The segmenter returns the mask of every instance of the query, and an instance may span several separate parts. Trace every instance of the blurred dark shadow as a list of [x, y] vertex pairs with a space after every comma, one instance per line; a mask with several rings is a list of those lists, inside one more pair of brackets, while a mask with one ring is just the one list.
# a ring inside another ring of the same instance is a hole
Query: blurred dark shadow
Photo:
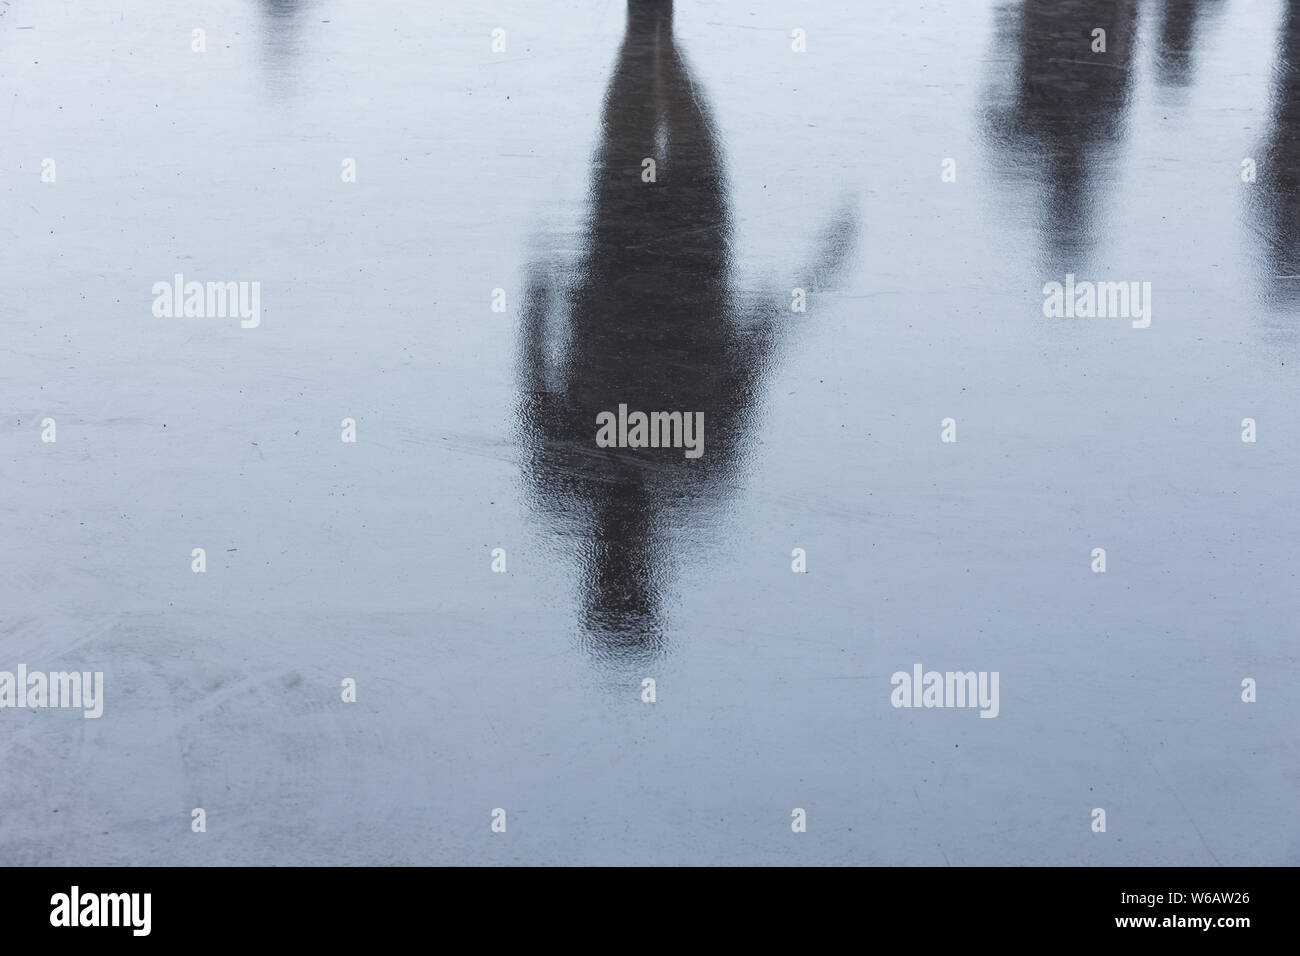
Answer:
[[1266, 295], [1274, 307], [1290, 309], [1300, 303], [1300, 3], [1289, 3], [1282, 17], [1274, 70], [1272, 116], [1269, 134], [1257, 158], [1257, 182], [1243, 187], [1251, 198], [1252, 224], [1265, 248], [1264, 262]]
[[1202, 37], [1208, 21], [1222, 13], [1224, 0], [1160, 0], [1156, 69], [1157, 82], [1164, 87], [1180, 88], [1189, 86], [1194, 78], [1193, 59], [1195, 47]]
[[[1101, 227], [1096, 211], [1102, 204], [1101, 187], [1114, 177], [1129, 104], [1136, 43], [1137, 0], [1026, 0], [997, 9], [993, 59], [1005, 67], [989, 88], [985, 117], [986, 137], [998, 154], [999, 173], [1009, 185], [1035, 184], [1039, 191], [1037, 213], [1045, 266], [1052, 274], [1078, 268], [1098, 239]], [[1092, 52], [1092, 32], [1098, 28], [1106, 30], [1106, 52]]]
[[[663, 610], [680, 546], [688, 541], [704, 552], [710, 547], [702, 528], [722, 508], [745, 452], [764, 379], [778, 345], [779, 299], [747, 304], [731, 287], [730, 221], [724, 163], [706, 101], [673, 37], [671, 2], [634, 2], [605, 99], [586, 224], [576, 263], [567, 264], [560, 253], [532, 265], [519, 333], [517, 373], [522, 440], [532, 504], [550, 522], [563, 549], [581, 554], [582, 623], [588, 647], [597, 658], [626, 661], [652, 657], [663, 651]], [[687, 459], [682, 448], [600, 449], [595, 443], [597, 413], [617, 410], [622, 403], [631, 411], [704, 412], [703, 457]], [[831, 224], [823, 285], [851, 242], [853, 220]], [[643, 159], [655, 159], [655, 182], [643, 182]]]
[[277, 97], [286, 97], [293, 93], [295, 61], [301, 51], [303, 19], [315, 3], [311, 0], [258, 0], [262, 35], [262, 63], [268, 91]]

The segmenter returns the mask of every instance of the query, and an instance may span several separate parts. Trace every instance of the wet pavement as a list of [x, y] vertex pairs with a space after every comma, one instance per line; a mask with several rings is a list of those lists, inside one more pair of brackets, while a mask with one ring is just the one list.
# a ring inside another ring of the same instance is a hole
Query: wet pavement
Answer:
[[[1300, 8], [1265, 0], [823, 3], [797, 12], [738, 2], [378, 5], [339, 1], [218, 2], [201, 18], [156, 1], [89, 10], [15, 0], [0, 13], [0, 175], [3, 339], [0, 669], [104, 671], [104, 715], [3, 708], [2, 863], [482, 863], [1276, 864], [1300, 862], [1297, 822], [1296, 352], [1300, 294]], [[1000, 672], [1000, 713], [891, 707], [891, 674], [925, 670]], [[194, 281], [260, 281], [260, 324], [229, 317], [156, 317], [151, 288], [179, 273]], [[600, 447], [597, 415], [627, 409], [704, 414], [704, 449]], [[1078, 281], [1151, 283], [1149, 327], [1123, 316], [1047, 318], [1043, 288]], [[790, 832], [793, 807], [808, 810], [808, 833]], [[190, 809], [202, 806], [209, 832], [190, 833]], [[510, 814], [507, 834], [488, 829], [495, 807]]]

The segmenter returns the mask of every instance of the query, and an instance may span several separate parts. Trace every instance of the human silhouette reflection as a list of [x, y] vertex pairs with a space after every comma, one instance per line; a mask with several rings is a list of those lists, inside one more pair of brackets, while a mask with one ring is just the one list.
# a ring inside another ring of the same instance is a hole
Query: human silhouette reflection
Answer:
[[[749, 438], [751, 418], [777, 345], [778, 306], [746, 303], [730, 284], [729, 215], [724, 166], [708, 109], [672, 35], [672, 2], [633, 1], [604, 105], [585, 232], [576, 266], [537, 263], [532, 269], [519, 332], [518, 379], [521, 431], [532, 502], [580, 557], [583, 626], [588, 647], [597, 657], [627, 661], [654, 656], [663, 649], [663, 607], [680, 545], [690, 540], [707, 550], [704, 527], [720, 507]], [[704, 412], [704, 453], [688, 459], [682, 448], [601, 448], [596, 446], [597, 416], [622, 404], [630, 410]], [[853, 224], [833, 224], [827, 260], [843, 259]], [[642, 161], [655, 159], [653, 183]]]
[[[1123, 139], [1136, 41], [1137, 0], [1024, 0], [1018, 10], [1003, 8], [995, 41], [1000, 48], [1015, 50], [1013, 71], [991, 88], [987, 128], [1008, 180], [1036, 182], [1040, 191], [1040, 226], [1047, 268], [1054, 273], [1077, 267], [1098, 238], [1098, 187], [1112, 177], [1118, 147]], [[1105, 30], [1105, 52], [1093, 52], [1094, 29]]]
[[1222, 0], [1161, 0], [1157, 47], [1157, 82], [1164, 87], [1187, 87], [1193, 79], [1193, 60], [1194, 48], [1203, 30], [1207, 14], [1213, 15], [1221, 12]]
[[1275, 306], [1292, 308], [1300, 302], [1300, 4], [1289, 3], [1283, 15], [1278, 43], [1270, 132], [1257, 160], [1257, 182], [1249, 186], [1256, 228], [1265, 244], [1264, 268], [1266, 295]]

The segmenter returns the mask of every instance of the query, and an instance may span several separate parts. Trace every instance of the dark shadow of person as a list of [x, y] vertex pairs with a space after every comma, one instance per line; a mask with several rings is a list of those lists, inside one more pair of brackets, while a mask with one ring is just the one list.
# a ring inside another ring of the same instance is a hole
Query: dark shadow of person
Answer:
[[[999, 9], [994, 41], [998, 48], [1015, 51], [1012, 69], [990, 86], [985, 114], [988, 137], [999, 154], [1001, 176], [1008, 181], [1037, 183], [1041, 192], [1040, 227], [1047, 268], [1053, 273], [1076, 270], [1096, 242], [1100, 226], [1095, 215], [1098, 186], [1113, 175], [1129, 103], [1136, 37], [1137, 7], [1135, 0], [1025, 0], [1018, 6]], [[1097, 28], [1105, 31], [1105, 52], [1092, 52]]]
[[1271, 124], [1268, 137], [1257, 159], [1257, 182], [1246, 187], [1252, 200], [1253, 224], [1265, 248], [1263, 265], [1266, 295], [1273, 306], [1289, 310], [1300, 304], [1300, 4], [1290, 3], [1283, 14], [1277, 48]]
[[1194, 78], [1194, 49], [1204, 28], [1206, 20], [1222, 14], [1224, 0], [1161, 0], [1157, 47], [1157, 81], [1161, 86], [1176, 88], [1189, 86]]
[[[745, 449], [765, 377], [777, 346], [780, 308], [743, 302], [731, 287], [730, 221], [723, 161], [709, 110], [673, 38], [671, 0], [631, 0], [623, 39], [605, 99], [585, 232], [576, 264], [531, 267], [517, 342], [520, 429], [531, 501], [581, 559], [582, 618], [587, 646], [598, 659], [628, 661], [654, 657], [664, 649], [663, 605], [681, 543], [690, 537], [703, 550], [703, 527], [725, 500]], [[703, 413], [703, 454], [688, 458], [683, 447], [633, 448], [597, 447], [597, 416], [623, 406], [632, 411]], [[845, 259], [855, 220], [851, 218], [826, 243], [828, 260]]]

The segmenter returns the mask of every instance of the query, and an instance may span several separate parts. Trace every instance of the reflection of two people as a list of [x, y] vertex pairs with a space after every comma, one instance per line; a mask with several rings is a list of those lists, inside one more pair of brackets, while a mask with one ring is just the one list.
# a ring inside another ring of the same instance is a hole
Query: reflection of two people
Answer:
[[[1139, 3], [1135, 0], [1023, 0], [1002, 8], [997, 42], [1014, 50], [1012, 75], [991, 108], [989, 129], [1014, 178], [1037, 182], [1041, 191], [1041, 228], [1053, 271], [1067, 272], [1078, 266], [1098, 238], [1104, 222], [1096, 215], [1108, 180], [1112, 180], [1130, 101]], [[1300, 3], [1288, 0], [1282, 13], [1270, 134], [1260, 155], [1259, 180], [1250, 193], [1255, 221], [1268, 249], [1269, 290], [1274, 297], [1288, 301], [1300, 295], [1300, 183]], [[1156, 81], [1165, 88], [1185, 87], [1191, 83], [1195, 47], [1207, 21], [1222, 10], [1222, 0], [1159, 0], [1156, 23]], [[1094, 52], [1094, 29], [1105, 29], [1106, 52]]]
[[[633, 2], [629, 3], [625, 34], [606, 95], [582, 252], [575, 266], [533, 267], [519, 335], [519, 391], [526, 464], [536, 506], [565, 529], [582, 561], [583, 623], [599, 654], [654, 653], [660, 642], [659, 613], [677, 542], [697, 527], [703, 513], [715, 510], [739, 457], [776, 343], [778, 307], [748, 308], [730, 286], [729, 219], [723, 165], [707, 106], [672, 37], [672, 2]], [[622, 404], [632, 413], [677, 412], [703, 420], [703, 455], [690, 458], [682, 447], [654, 448], [601, 447], [597, 442], [598, 416], [618, 412]]]

